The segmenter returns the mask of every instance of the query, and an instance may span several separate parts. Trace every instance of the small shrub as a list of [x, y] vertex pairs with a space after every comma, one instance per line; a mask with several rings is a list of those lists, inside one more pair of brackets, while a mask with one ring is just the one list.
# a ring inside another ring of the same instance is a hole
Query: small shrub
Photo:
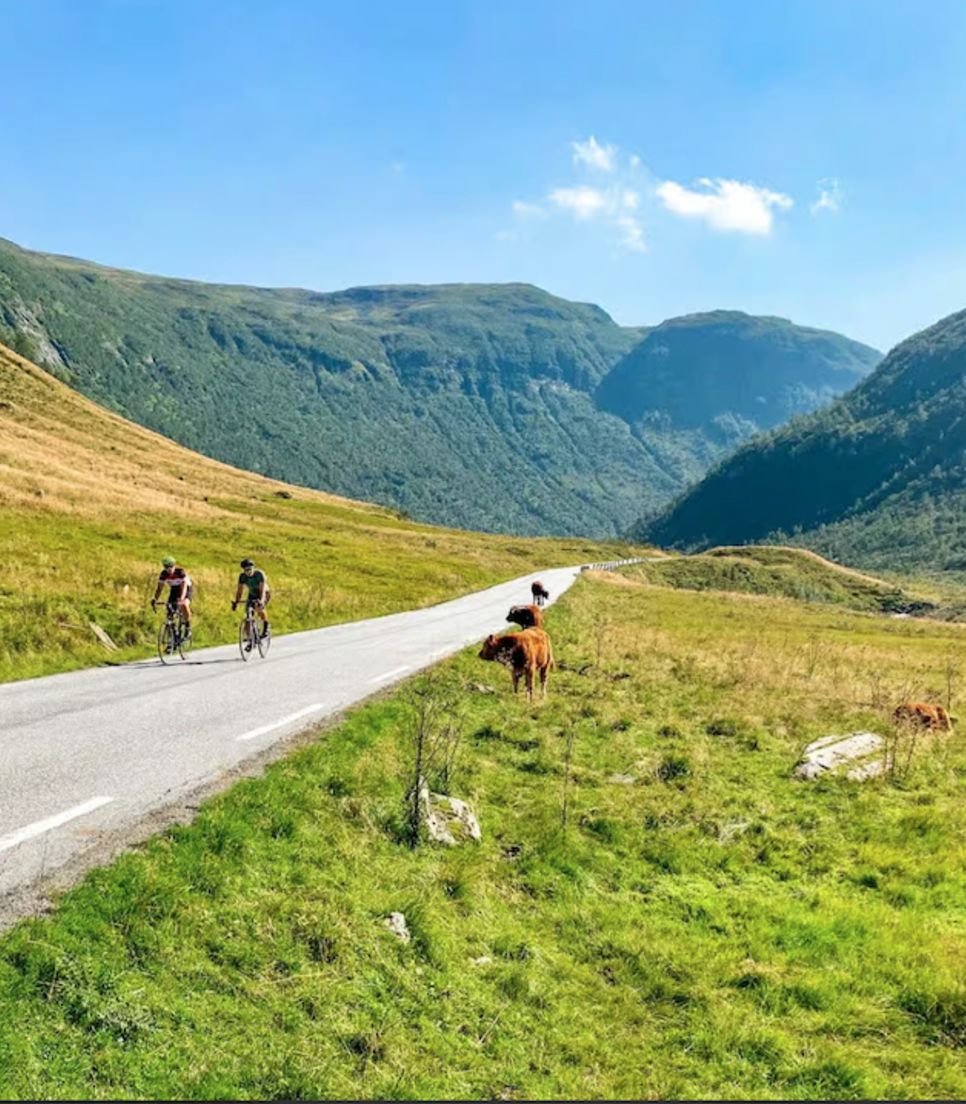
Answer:
[[656, 769], [656, 777], [662, 782], [668, 782], [689, 777], [692, 772], [690, 760], [686, 756], [680, 755], [670, 755], [665, 757]]

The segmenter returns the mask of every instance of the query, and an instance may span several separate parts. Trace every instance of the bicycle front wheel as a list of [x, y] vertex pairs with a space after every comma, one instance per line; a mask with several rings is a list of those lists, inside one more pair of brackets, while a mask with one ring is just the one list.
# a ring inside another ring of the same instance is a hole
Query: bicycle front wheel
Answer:
[[251, 655], [252, 647], [252, 639], [253, 627], [251, 622], [246, 618], [241, 621], [239, 627], [239, 648], [242, 660], [246, 663]]
[[175, 652], [175, 642], [174, 627], [170, 621], [165, 621], [160, 627], [158, 635], [158, 654], [160, 661], [164, 664], [169, 663], [173, 657]]

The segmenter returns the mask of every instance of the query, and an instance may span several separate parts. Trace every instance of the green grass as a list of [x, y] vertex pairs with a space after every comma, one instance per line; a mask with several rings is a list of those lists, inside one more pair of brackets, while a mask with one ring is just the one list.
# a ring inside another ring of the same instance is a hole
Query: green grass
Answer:
[[[629, 555], [628, 546], [575, 539], [521, 539], [421, 526], [394, 511], [287, 485], [216, 463], [104, 411], [0, 345], [0, 682], [143, 655], [152, 648], [159, 618], [148, 609], [163, 554], [173, 554], [187, 567], [196, 585], [196, 645], [232, 640], [239, 616], [230, 612], [241, 556], [252, 555], [267, 572], [273, 588], [275, 631], [287, 632], [423, 606], [543, 567]], [[99, 623], [120, 648], [106, 653], [88, 623]]]
[[[966, 886], [965, 749], [958, 735], [940, 741], [901, 777], [870, 784], [793, 782], [788, 775], [803, 745], [820, 734], [881, 726], [895, 700], [960, 695], [961, 627], [906, 621], [780, 599], [654, 587], [629, 576], [580, 580], [548, 618], [560, 662], [547, 703], [531, 708], [509, 696], [507, 672], [468, 651], [419, 683], [456, 696], [464, 749], [450, 788], [475, 806], [485, 835], [479, 846], [409, 849], [398, 841], [409, 728], [406, 693], [368, 704], [310, 745], [203, 806], [193, 826], [175, 828], [89, 878], [62, 899], [53, 917], [22, 923], [0, 940], [0, 1095], [55, 1097], [559, 1097], [961, 1098], [966, 1092]], [[574, 736], [568, 831], [560, 825], [567, 734]], [[381, 924], [394, 909], [405, 912], [415, 938], [402, 946]]]
[[714, 548], [705, 553], [688, 556], [673, 556], [639, 565], [634, 570], [635, 575], [654, 583], [697, 590], [715, 590], [793, 598], [798, 600], [846, 606], [853, 609], [880, 612], [907, 612], [923, 615], [937, 614], [943, 607], [917, 592], [921, 585], [917, 580], [887, 581], [844, 568], [806, 550], [768, 545]]

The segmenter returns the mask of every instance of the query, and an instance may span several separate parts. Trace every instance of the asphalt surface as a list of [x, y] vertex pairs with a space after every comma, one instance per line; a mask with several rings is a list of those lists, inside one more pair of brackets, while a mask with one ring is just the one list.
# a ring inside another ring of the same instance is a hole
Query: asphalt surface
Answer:
[[154, 659], [0, 685], [0, 898], [13, 902], [92, 852], [105, 837], [134, 836], [137, 826], [213, 782], [279, 742], [503, 627], [510, 604], [530, 602], [529, 583], [539, 576], [554, 599], [568, 589], [580, 571], [576, 568], [544, 570], [434, 607], [273, 638], [269, 656], [243, 663], [236, 645], [205, 649], [167, 666]]

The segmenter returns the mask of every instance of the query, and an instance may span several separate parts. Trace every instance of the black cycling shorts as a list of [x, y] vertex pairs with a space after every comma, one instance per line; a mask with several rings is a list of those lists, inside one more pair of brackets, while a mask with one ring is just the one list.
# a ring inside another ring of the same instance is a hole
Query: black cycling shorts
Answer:
[[[246, 605], [250, 607], [256, 607], [260, 600], [258, 597], [249, 595], [246, 601]], [[264, 602], [264, 606], [267, 607], [271, 600], [271, 593], [267, 591]]]

